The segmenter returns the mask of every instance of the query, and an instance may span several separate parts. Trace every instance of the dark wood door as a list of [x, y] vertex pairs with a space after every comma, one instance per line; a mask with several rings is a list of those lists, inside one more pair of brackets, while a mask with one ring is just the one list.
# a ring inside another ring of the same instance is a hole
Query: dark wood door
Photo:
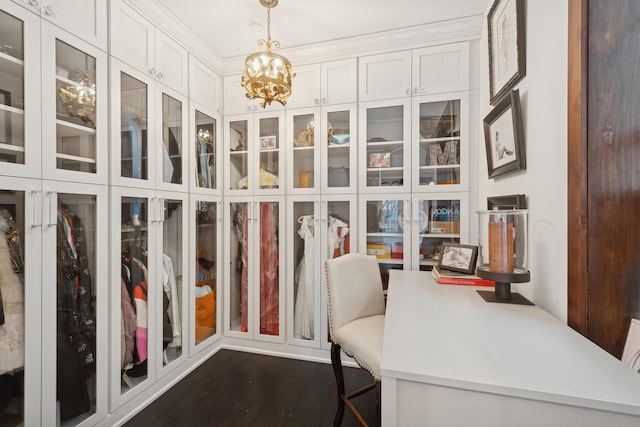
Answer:
[[616, 357], [621, 356], [630, 318], [640, 316], [640, 25], [640, 0], [570, 0], [570, 40], [569, 143], [569, 288], [569, 324]]

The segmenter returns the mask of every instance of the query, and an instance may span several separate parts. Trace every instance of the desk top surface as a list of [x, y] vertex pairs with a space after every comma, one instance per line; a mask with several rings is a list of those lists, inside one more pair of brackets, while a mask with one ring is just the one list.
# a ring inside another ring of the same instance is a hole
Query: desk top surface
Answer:
[[472, 286], [436, 285], [431, 272], [392, 270], [389, 285], [382, 360], [382, 376], [426, 383], [588, 407], [640, 415], [640, 375], [557, 319], [538, 307], [485, 302]]

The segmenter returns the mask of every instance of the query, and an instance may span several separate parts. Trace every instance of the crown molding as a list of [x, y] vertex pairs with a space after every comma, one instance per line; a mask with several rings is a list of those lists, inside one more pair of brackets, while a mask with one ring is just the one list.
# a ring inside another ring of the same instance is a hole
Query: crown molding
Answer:
[[211, 49], [194, 33], [186, 26], [179, 21], [163, 6], [155, 0], [122, 0], [148, 19], [158, 28], [175, 41], [186, 48], [190, 54], [194, 56], [206, 64], [218, 73], [221, 73], [223, 66], [223, 58]]
[[[293, 66], [310, 64], [390, 52], [479, 39], [484, 21], [484, 15], [477, 15], [457, 19], [381, 32], [309, 45], [279, 49], [278, 53], [288, 58]], [[224, 58], [222, 75], [238, 74], [243, 69], [245, 56], [239, 57]]]
[[[311, 64], [389, 52], [479, 39], [484, 21], [484, 14], [466, 17], [381, 32], [375, 32], [365, 35], [307, 45], [296, 46], [278, 50], [278, 52], [289, 59], [294, 66]], [[179, 21], [163, 6], [155, 0], [123, 0], [177, 42], [187, 48], [190, 53], [208, 65], [216, 72], [222, 75], [238, 74], [243, 70], [245, 56], [223, 58], [209, 47], [186, 26]]]

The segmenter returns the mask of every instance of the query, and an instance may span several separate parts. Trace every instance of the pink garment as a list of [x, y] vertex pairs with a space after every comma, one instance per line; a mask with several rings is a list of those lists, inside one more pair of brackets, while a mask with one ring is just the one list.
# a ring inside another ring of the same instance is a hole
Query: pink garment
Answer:
[[260, 333], [270, 335], [279, 335], [279, 267], [278, 234], [278, 203], [274, 202], [264, 202], [260, 204], [260, 215], [261, 220], [260, 229], [260, 241], [261, 245], [260, 260]]

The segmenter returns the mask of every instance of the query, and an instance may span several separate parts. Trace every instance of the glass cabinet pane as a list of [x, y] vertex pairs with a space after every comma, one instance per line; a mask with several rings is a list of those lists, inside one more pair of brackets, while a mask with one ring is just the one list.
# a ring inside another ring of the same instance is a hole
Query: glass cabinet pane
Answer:
[[182, 132], [182, 103], [179, 101], [163, 93], [162, 100], [163, 110], [163, 125], [162, 129], [163, 141], [162, 164], [163, 178], [163, 182], [178, 184], [182, 184], [182, 153], [183, 149]]
[[2, 262], [0, 270], [0, 346], [3, 350], [0, 359], [0, 390], [3, 390], [0, 409], [0, 425], [21, 425], [24, 421], [24, 408], [25, 332], [25, 262], [24, 243], [25, 221], [24, 209], [25, 203], [25, 193], [21, 191], [1, 191], [0, 196], [0, 261]]
[[217, 276], [216, 269], [218, 233], [217, 224], [217, 206], [216, 202], [196, 201], [196, 250], [195, 281], [196, 285], [195, 304], [195, 339], [196, 345], [216, 333], [216, 326], [217, 313], [216, 309], [217, 293]]
[[229, 124], [229, 136], [230, 140], [229, 153], [229, 189], [234, 190], [243, 189], [245, 190], [249, 188], [249, 148], [247, 144], [248, 130], [248, 120], [241, 120], [239, 121], [231, 121]]
[[326, 115], [328, 120], [327, 127], [327, 141], [328, 145], [327, 162], [327, 184], [329, 188], [341, 188], [350, 186], [350, 138], [352, 131], [350, 128], [351, 119], [349, 110], [330, 112]]
[[405, 221], [404, 214], [404, 203], [400, 200], [371, 200], [366, 203], [367, 232], [366, 233], [366, 247], [367, 254], [376, 256], [380, 266], [384, 290], [388, 284], [388, 280], [389, 270], [394, 268], [403, 269], [405, 240], [404, 242], [404, 227], [409, 223]]
[[331, 200], [326, 203], [327, 208], [327, 212], [323, 213], [323, 217], [327, 219], [326, 259], [331, 259], [351, 252], [351, 227], [349, 219], [351, 218], [351, 205], [349, 201], [341, 201]]
[[294, 269], [293, 329], [293, 337], [299, 339], [314, 340], [314, 321], [316, 317], [315, 308], [315, 266], [318, 262], [320, 254], [316, 253], [314, 241], [317, 231], [316, 226], [317, 222], [314, 213], [314, 202], [310, 201], [293, 202], [293, 209], [295, 221], [292, 225], [292, 231], [295, 258]]
[[216, 175], [217, 161], [216, 157], [217, 149], [216, 120], [197, 110], [195, 111], [196, 139], [196, 159], [197, 187], [217, 189]]
[[315, 148], [315, 119], [313, 114], [293, 115], [293, 178], [292, 176], [294, 188], [314, 188], [314, 170]]
[[366, 183], [367, 187], [390, 186], [403, 186], [404, 152], [404, 106], [390, 106], [390, 107], [370, 108], [366, 110], [366, 158], [367, 166]]
[[419, 114], [419, 185], [437, 185], [458, 184], [460, 180], [460, 101], [456, 100], [446, 101], [421, 103]]
[[419, 251], [419, 261], [421, 270], [430, 269], [433, 265], [437, 265], [443, 243], [447, 242], [460, 243], [460, 200], [418, 200], [418, 213], [420, 220], [418, 233]]
[[120, 287], [121, 291], [121, 313], [122, 317], [121, 330], [122, 346], [120, 350], [121, 359], [122, 381], [121, 391], [124, 393], [147, 378], [147, 360], [148, 352], [147, 327], [149, 323], [147, 303], [148, 233], [148, 198], [122, 197], [121, 202], [121, 269]]
[[92, 173], [96, 173], [96, 59], [73, 47], [56, 39], [56, 93], [52, 95], [56, 97], [56, 168], [61, 169]]
[[279, 283], [279, 202], [259, 202], [260, 213], [259, 248], [260, 263], [259, 272], [260, 278], [259, 297], [259, 326], [260, 334], [278, 336], [279, 332], [279, 296], [280, 292]]
[[148, 119], [147, 93], [148, 89], [147, 85], [121, 71], [121, 176], [131, 178], [148, 180], [148, 143], [147, 139]]
[[92, 195], [58, 194], [56, 253], [57, 259], [57, 284], [56, 288], [57, 318], [56, 356], [57, 366], [57, 400], [59, 405], [61, 421], [87, 417], [96, 412], [96, 358], [96, 323], [103, 319], [97, 319], [95, 310], [96, 296], [95, 282], [97, 225], [96, 197]]
[[248, 332], [249, 261], [249, 241], [248, 237], [249, 227], [249, 203], [245, 202], [230, 202], [231, 227], [229, 244], [230, 246], [229, 259], [229, 293], [230, 308], [229, 317], [229, 328], [233, 331]]
[[24, 22], [0, 9], [0, 162], [7, 162], [21, 164], [25, 164], [24, 117], [25, 102], [24, 95], [24, 73]]
[[260, 189], [275, 189], [279, 188], [279, 149], [280, 145], [279, 124], [279, 117], [265, 118], [259, 119], [259, 149], [260, 147], [258, 185]]
[[163, 364], [167, 365], [182, 355], [182, 314], [184, 310], [181, 296], [183, 287], [182, 244], [184, 236], [182, 227], [184, 214], [182, 200], [162, 200], [164, 214], [162, 223], [163, 235], [163, 250], [162, 257], [163, 273], [162, 312], [163, 326], [160, 331], [163, 353]]

